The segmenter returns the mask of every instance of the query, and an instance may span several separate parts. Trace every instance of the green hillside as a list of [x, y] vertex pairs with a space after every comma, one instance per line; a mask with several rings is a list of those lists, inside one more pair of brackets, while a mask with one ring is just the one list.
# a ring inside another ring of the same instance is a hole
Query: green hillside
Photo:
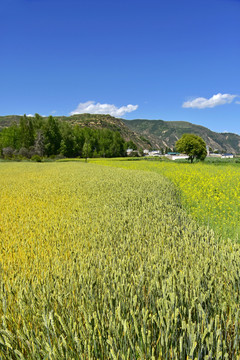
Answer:
[[[120, 132], [125, 141], [132, 141], [136, 144], [138, 148], [145, 148], [164, 149], [167, 147], [173, 149], [176, 141], [185, 133], [192, 133], [200, 136], [205, 140], [206, 144], [214, 150], [216, 149], [221, 152], [230, 152], [236, 154], [240, 154], [240, 136], [232, 133], [216, 133], [205, 127], [193, 124], [188, 122], [178, 121], [148, 120], [142, 119], [130, 120], [118, 119], [109, 115], [93, 114], [77, 114], [79, 115], [68, 116], [57, 116], [56, 118], [64, 122], [68, 122], [75, 126], [77, 124], [81, 127], [87, 127], [95, 129], [107, 129]], [[11, 115], [7, 116], [0, 116], [0, 130], [11, 125], [14, 122], [19, 123], [21, 117], [16, 115]]]
[[[121, 135], [125, 141], [132, 141], [136, 144], [138, 148], [142, 148], [142, 149], [151, 147], [148, 141], [141, 138], [141, 135], [137, 134], [134, 130], [132, 130], [124, 123], [122, 119], [118, 119], [109, 115], [93, 114], [77, 114], [79, 115], [68, 116], [70, 117], [62, 116], [56, 116], [55, 118], [61, 121], [69, 123], [73, 125], [78, 125], [83, 128], [88, 127], [94, 129], [108, 129], [114, 131], [119, 131]], [[0, 130], [6, 127], [10, 126], [14, 123], [19, 124], [21, 116], [13, 115], [7, 116], [0, 116]]]

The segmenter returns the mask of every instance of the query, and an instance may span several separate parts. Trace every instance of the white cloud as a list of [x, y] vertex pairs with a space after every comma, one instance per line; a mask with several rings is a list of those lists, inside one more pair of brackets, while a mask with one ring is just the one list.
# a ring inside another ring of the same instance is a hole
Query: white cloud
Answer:
[[184, 108], [196, 108], [201, 109], [208, 108], [212, 108], [216, 106], [226, 104], [230, 104], [237, 96], [238, 95], [224, 94], [219, 93], [215, 95], [208, 99], [201, 97], [199, 97], [193, 100], [184, 102], [182, 106]]
[[237, 101], [234, 103], [239, 104], [240, 104], [240, 101]]
[[[26, 114], [27, 117], [35, 117], [35, 115], [31, 114]], [[48, 117], [46, 115], [42, 115], [38, 114], [42, 117]]]
[[96, 103], [93, 101], [88, 101], [84, 103], [79, 103], [78, 107], [70, 113], [70, 115], [86, 113], [95, 114], [110, 114], [111, 116], [120, 117], [124, 116], [127, 113], [134, 111], [138, 108], [138, 105], [131, 105], [131, 104], [117, 108], [115, 105], [111, 104], [106, 104]]

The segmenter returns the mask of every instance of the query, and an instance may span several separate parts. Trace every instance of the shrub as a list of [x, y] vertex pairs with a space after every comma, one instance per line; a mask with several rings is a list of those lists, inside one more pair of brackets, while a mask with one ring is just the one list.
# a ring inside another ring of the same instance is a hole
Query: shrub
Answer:
[[38, 155], [33, 155], [31, 158], [32, 161], [38, 162], [42, 162], [42, 158]]

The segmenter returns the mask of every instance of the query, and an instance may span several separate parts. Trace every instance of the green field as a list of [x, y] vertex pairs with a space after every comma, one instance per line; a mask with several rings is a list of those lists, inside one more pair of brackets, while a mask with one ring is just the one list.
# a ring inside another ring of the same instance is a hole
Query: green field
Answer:
[[[238, 227], [234, 222], [238, 220], [239, 168], [234, 166], [194, 165], [139, 161], [98, 160], [96, 164], [76, 162], [34, 163], [0, 163], [0, 170], [0, 241], [1, 297], [0, 359], [165, 359], [240, 359], [240, 316], [239, 245], [237, 241]], [[212, 203], [216, 189], [216, 206], [225, 206], [227, 223], [217, 230], [216, 224], [221, 222], [212, 209], [207, 210]], [[230, 233], [232, 220], [235, 229]], [[208, 201], [204, 201], [208, 190]]]

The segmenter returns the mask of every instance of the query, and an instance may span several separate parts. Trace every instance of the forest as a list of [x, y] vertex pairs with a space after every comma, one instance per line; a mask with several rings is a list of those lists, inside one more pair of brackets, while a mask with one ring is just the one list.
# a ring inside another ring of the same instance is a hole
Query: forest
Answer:
[[60, 156], [72, 158], [79, 157], [118, 157], [126, 155], [126, 149], [129, 147], [136, 149], [136, 145], [131, 141], [125, 141], [121, 136], [119, 132], [108, 129], [94, 129], [77, 125], [73, 126], [65, 121], [61, 121], [51, 116], [44, 118], [37, 114], [34, 117], [22, 116], [19, 124], [14, 123], [9, 127], [3, 129], [0, 133], [0, 153], [2, 158], [9, 159], [40, 158], [44, 156], [49, 157]]

